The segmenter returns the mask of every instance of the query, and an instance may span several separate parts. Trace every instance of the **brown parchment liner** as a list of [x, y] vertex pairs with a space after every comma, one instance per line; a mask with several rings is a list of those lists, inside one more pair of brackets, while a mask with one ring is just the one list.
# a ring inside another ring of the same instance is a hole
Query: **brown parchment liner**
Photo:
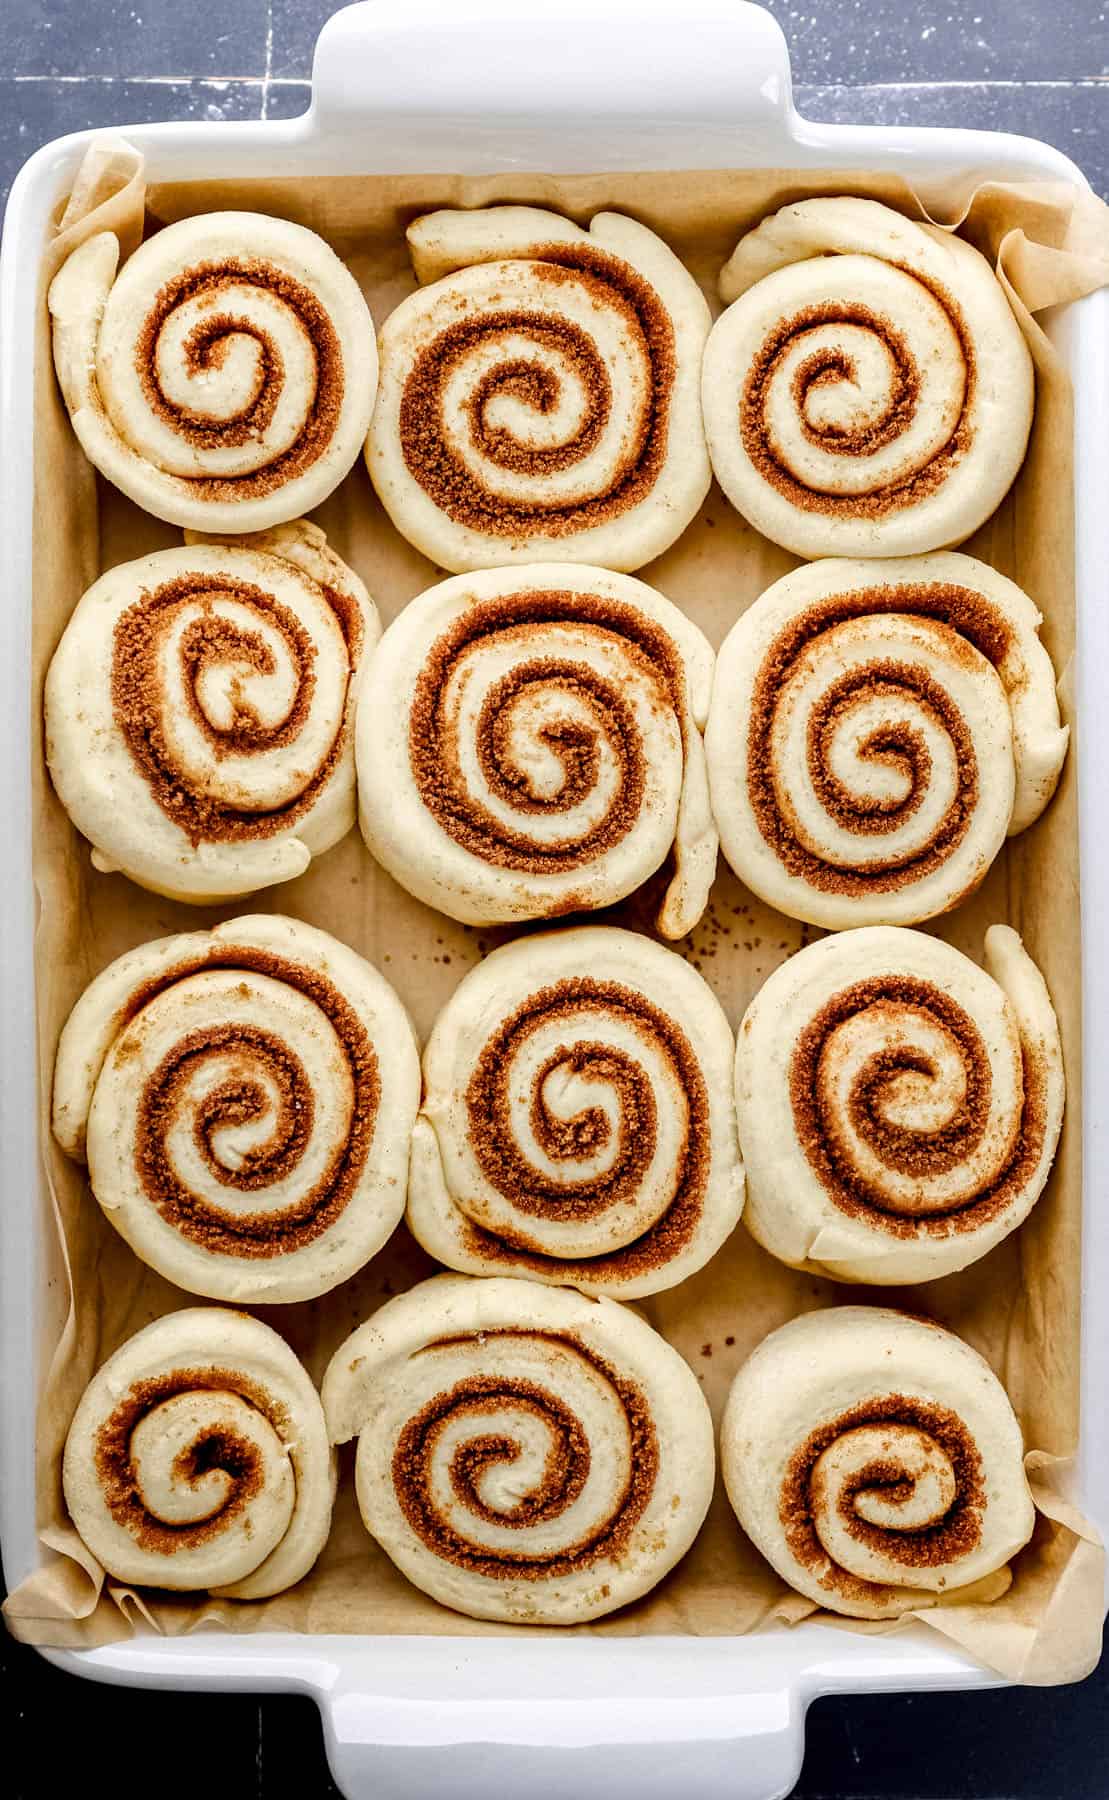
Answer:
[[[343, 937], [384, 971], [409, 1006], [422, 1039], [462, 974], [505, 934], [459, 926], [405, 895], [371, 860], [355, 831], [300, 878], [231, 908], [189, 908], [96, 873], [47, 780], [39, 737], [34, 779], [40, 1125], [47, 1187], [61, 1239], [43, 1324], [45, 1381], [38, 1439], [38, 1524], [53, 1559], [8, 1600], [7, 1621], [17, 1636], [45, 1645], [95, 1646], [125, 1637], [140, 1620], [170, 1634], [217, 1622], [236, 1630], [477, 1635], [521, 1629], [471, 1621], [447, 1611], [409, 1585], [368, 1538], [354, 1507], [348, 1452], [331, 1538], [315, 1570], [291, 1592], [257, 1605], [137, 1592], [108, 1583], [68, 1523], [60, 1492], [61, 1445], [76, 1403], [93, 1370], [123, 1340], [160, 1313], [195, 1301], [140, 1264], [88, 1194], [83, 1173], [54, 1146], [48, 1130], [51, 1071], [60, 1026], [84, 985], [115, 956], [141, 941], [256, 909], [288, 911]], [[1042, 820], [1006, 847], [978, 895], [933, 929], [978, 959], [987, 923], [1011, 922], [1046, 975], [1061, 1022], [1070, 1093], [1063, 1139], [1049, 1188], [1025, 1227], [969, 1271], [911, 1290], [850, 1289], [784, 1268], [740, 1230], [702, 1273], [640, 1307], [691, 1362], [717, 1415], [739, 1362], [768, 1331], [800, 1311], [850, 1301], [902, 1304], [951, 1326], [984, 1353], [1006, 1384], [1022, 1422], [1040, 1514], [1032, 1544], [1014, 1561], [1012, 1585], [991, 1603], [954, 1603], [919, 1616], [1005, 1676], [1041, 1684], [1079, 1678], [1096, 1662], [1102, 1618], [1101, 1552], [1092, 1530], [1059, 1495], [1059, 1469], [1075, 1446], [1079, 1392], [1080, 1020], [1076, 757], [1071, 753], [1058, 795]], [[37, 706], [50, 656], [81, 592], [107, 567], [181, 539], [95, 477], [73, 437], [53, 376], [44, 290], [66, 253], [97, 228], [120, 231], [127, 254], [145, 229], [201, 211], [238, 206], [289, 216], [323, 233], [361, 279], [378, 325], [413, 284], [403, 233], [408, 220], [433, 207], [517, 200], [552, 206], [585, 223], [603, 206], [628, 211], [661, 233], [687, 261], [718, 311], [714, 279], [740, 234], [785, 202], [819, 192], [874, 195], [919, 218], [925, 206], [900, 179], [864, 173], [762, 171], [620, 175], [294, 179], [144, 187], [141, 160], [124, 142], [109, 140], [92, 151], [44, 259], [36, 367], [33, 681]], [[966, 547], [1026, 587], [1045, 613], [1044, 639], [1060, 672], [1066, 711], [1074, 633], [1071, 403], [1068, 379], [1029, 312], [1078, 297], [1109, 280], [1109, 212], [1066, 183], [925, 195], [931, 216], [958, 228], [996, 261], [1037, 364], [1037, 411], [1028, 457], [1009, 499]], [[685, 1562], [647, 1598], [584, 1630], [600, 1636], [737, 1634], [804, 1618], [815, 1608], [785, 1587], [741, 1535], [719, 1484], [710, 1517]], [[714, 487], [699, 517], [667, 555], [640, 571], [719, 641], [740, 611], [798, 560], [748, 528]], [[815, 933], [756, 902], [721, 864], [705, 920], [681, 948], [713, 985], [734, 1024], [770, 970]], [[315, 516], [375, 596], [385, 621], [440, 574], [391, 528], [360, 464]], [[432, 1272], [403, 1227], [367, 1270], [325, 1298], [258, 1312], [287, 1337], [318, 1381], [335, 1346], [386, 1297]], [[661, 878], [606, 917], [650, 933]]]

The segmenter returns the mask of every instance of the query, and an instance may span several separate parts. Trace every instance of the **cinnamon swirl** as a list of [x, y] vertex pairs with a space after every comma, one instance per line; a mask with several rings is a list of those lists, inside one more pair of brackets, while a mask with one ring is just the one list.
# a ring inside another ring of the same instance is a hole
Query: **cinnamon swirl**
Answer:
[[734, 625], [719, 653], [706, 739], [713, 808], [725, 855], [738, 876], [759, 896], [788, 915], [830, 928], [878, 923], [910, 924], [951, 909], [978, 887], [1006, 837], [1034, 822], [1056, 789], [1069, 734], [1060, 724], [1053, 666], [1038, 637], [1040, 614], [1024, 591], [979, 561], [955, 552], [875, 563], [832, 560], [797, 569], [770, 587]]
[[1031, 1537], [1035, 1511], [1024, 1472], [1022, 1434], [1006, 1392], [983, 1358], [960, 1338], [932, 1323], [887, 1309], [850, 1306], [808, 1313], [787, 1323], [764, 1340], [739, 1371], [728, 1400], [721, 1431], [721, 1458], [728, 1495], [742, 1527], [785, 1581], [824, 1608], [856, 1618], [887, 1619], [952, 1600], [980, 1601], [998, 1597], [1008, 1584], [1006, 1565]]
[[62, 1032], [55, 1069], [52, 1129], [65, 1152], [88, 1163], [91, 1188], [109, 1220], [142, 1259], [185, 1290], [228, 1301], [287, 1302], [323, 1294], [360, 1269], [382, 1246], [403, 1214], [409, 1140], [420, 1092], [418, 1051], [408, 1018], [394, 992], [373, 967], [331, 936], [291, 918], [257, 915], [146, 944], [118, 958], [84, 991]]
[[318, 526], [299, 521], [234, 541], [208, 542], [191, 533], [188, 547], [157, 552], [107, 572], [80, 599], [53, 658], [45, 690], [46, 749], [54, 786], [75, 825], [92, 842], [95, 867], [120, 870], [144, 887], [180, 900], [204, 904], [234, 898], [299, 875], [349, 830], [355, 819], [354, 702], [362, 658], [381, 634], [376, 609], [358, 578], [329, 548]]
[[806, 947], [775, 971], [752, 1002], [739, 1028], [736, 1070], [739, 1133], [748, 1176], [746, 1222], [753, 1236], [782, 1261], [839, 1280], [885, 1284], [918, 1283], [960, 1270], [984, 1255], [1023, 1221], [1044, 1189], [1056, 1149], [1064, 1108], [1064, 1077], [1058, 1026], [1044, 980], [1010, 927], [996, 925], [985, 933], [985, 971], [952, 947], [920, 932], [880, 926], [845, 932]]
[[318, 504], [336, 487], [355, 462], [372, 414], [377, 375], [374, 325], [358, 285], [334, 252], [314, 233], [292, 222], [248, 212], [215, 212], [183, 220], [157, 231], [119, 269], [120, 241], [110, 232], [98, 233], [72, 252], [50, 285], [56, 372], [75, 432], [89, 460], [131, 499], [161, 520], [210, 532], [254, 531], [295, 518]]
[[437, 564], [455, 572], [556, 556], [630, 571], [658, 555], [680, 535], [704, 499], [711, 480], [699, 399], [700, 364], [711, 320], [701, 291], [677, 258], [651, 230], [617, 213], [598, 213], [587, 232], [554, 213], [522, 205], [468, 212], [444, 210], [411, 224], [407, 236], [421, 290], [401, 303], [382, 329], [380, 393], [366, 451], [371, 478], [397, 529]]
[[872, 200], [820, 197], [784, 207], [743, 238], [721, 275], [719, 291], [729, 306], [712, 330], [704, 360], [704, 417], [714, 472], [732, 504], [764, 535], [802, 556], [892, 556], [961, 544], [998, 507], [1021, 466], [1033, 417], [1034, 379], [1030, 354], [1000, 282], [976, 248], [946, 230], [909, 220]]
[[702, 914], [713, 878], [717, 852], [700, 729], [708, 710], [714, 658], [705, 636], [677, 608], [639, 580], [588, 567], [547, 563], [525, 570], [492, 570], [443, 582], [409, 604], [389, 628], [367, 669], [356, 723], [361, 830], [373, 854], [400, 883], [422, 900], [465, 922], [506, 922], [599, 908], [630, 894], [674, 851], [675, 865], [660, 912], [659, 929], [673, 938], [689, 932]]
[[704, 1266], [735, 1228], [745, 1197], [731, 1094], [732, 1036], [723, 1012], [703, 978], [679, 956], [643, 936], [606, 927], [588, 927], [522, 939], [494, 952], [464, 978], [434, 1026], [424, 1057], [424, 1101], [413, 1136], [408, 1223], [423, 1247], [448, 1266], [475, 1274], [518, 1273], [543, 1282], [631, 1299], [669, 1288]]
[[119, 1581], [176, 1590], [206, 1589], [221, 1597], [255, 1601], [286, 1590], [310, 1571], [328, 1536], [337, 1473], [319, 1397], [302, 1364], [274, 1330], [245, 1314], [216, 1308], [190, 1308], [159, 1318], [124, 1343], [95, 1374], [79, 1404], [66, 1441], [63, 1469], [65, 1501], [78, 1533], [109, 1575]]
[[524, 1281], [438, 1276], [385, 1305], [338, 1350], [324, 1378], [323, 1402], [333, 1443], [357, 1437], [356, 1481], [359, 1505], [368, 1530], [411, 1582], [444, 1604], [473, 1617], [517, 1623], [567, 1625], [603, 1616], [647, 1592], [686, 1554], [705, 1516], [713, 1488], [714, 1458], [711, 1418], [695, 1378], [678, 1353], [636, 1315], [623, 1307]]

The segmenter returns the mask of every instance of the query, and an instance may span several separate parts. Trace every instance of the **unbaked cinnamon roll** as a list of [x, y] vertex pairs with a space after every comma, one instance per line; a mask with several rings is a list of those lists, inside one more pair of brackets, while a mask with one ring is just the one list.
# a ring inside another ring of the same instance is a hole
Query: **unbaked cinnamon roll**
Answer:
[[1038, 637], [1041, 615], [1024, 591], [986, 565], [960, 553], [941, 554], [875, 563], [831, 560], [802, 567], [772, 585], [736, 623], [719, 651], [706, 740], [713, 808], [725, 856], [740, 878], [765, 901], [791, 916], [828, 928], [881, 923], [909, 924], [945, 912], [965, 899], [983, 879], [1006, 837], [1034, 822], [1055, 791], [1069, 736], [1061, 725], [1052, 664]]
[[274, 1330], [245, 1314], [217, 1308], [190, 1308], [159, 1318], [127, 1341], [102, 1365], [84, 1392], [67, 1436], [62, 1470], [66, 1504], [77, 1532], [111, 1577], [121, 1582], [174, 1590], [207, 1590], [220, 1597], [257, 1601], [288, 1589], [310, 1571], [328, 1536], [336, 1481], [336, 1461], [328, 1439], [319, 1395], [298, 1359]]
[[704, 1266], [736, 1227], [745, 1197], [731, 1094], [733, 1039], [724, 1014], [704, 979], [678, 955], [637, 934], [606, 927], [588, 927], [522, 939], [492, 953], [464, 978], [434, 1025], [424, 1060], [424, 1099], [413, 1137], [408, 1222], [415, 1236], [438, 1261], [473, 1274], [519, 1273], [542, 1282], [631, 1299], [672, 1287]]
[[299, 875], [349, 830], [355, 819], [354, 703], [362, 659], [381, 634], [376, 610], [360, 579], [331, 551], [317, 525], [299, 521], [236, 540], [206, 541], [190, 533], [187, 547], [157, 552], [108, 571], [80, 599], [53, 658], [45, 689], [46, 750], [54, 786], [76, 827], [92, 842], [94, 867], [121, 871], [145, 887], [180, 900], [210, 905]]
[[998, 924], [986, 931], [984, 971], [956, 949], [923, 933], [881, 926], [845, 932], [811, 945], [780, 966], [756, 995], [739, 1028], [736, 1071], [739, 1134], [749, 1182], [745, 1220], [753, 1236], [782, 1261], [839, 1280], [884, 1284], [918, 1283], [960, 1270], [984, 1255], [1023, 1222], [1046, 1185], [1059, 1136], [1064, 1108], [1064, 1076], [1058, 1025], [1045, 982], [1014, 931]]
[[851, 1306], [807, 1313], [770, 1334], [740, 1369], [728, 1399], [721, 1430], [721, 1458], [727, 1491], [740, 1523], [762, 1554], [792, 1587], [829, 1610], [858, 1618], [887, 1619], [952, 1600], [970, 1602], [994, 1599], [1008, 1586], [1007, 1564], [1033, 1534], [1034, 1506], [1024, 1473], [1022, 1433], [1007, 1394], [985, 1360], [958, 1337], [930, 1322], [887, 1309]]
[[356, 726], [361, 828], [372, 853], [410, 893], [465, 922], [509, 922], [604, 907], [630, 894], [674, 852], [674, 870], [658, 915], [661, 932], [674, 938], [690, 931], [704, 912], [718, 853], [700, 731], [708, 710], [714, 657], [706, 638], [676, 607], [641, 581], [592, 567], [543, 563], [527, 570], [493, 570], [445, 581], [410, 603], [390, 627], [366, 670]]
[[288, 917], [256, 915], [142, 945], [109, 965], [83, 993], [62, 1032], [54, 1071], [53, 1132], [67, 1154], [87, 1161], [91, 1187], [107, 1218], [145, 1262], [189, 1292], [253, 1304], [295, 1301], [325, 1293], [361, 1268], [382, 1246], [403, 1214], [410, 1135], [420, 1093], [419, 1054], [407, 1015], [390, 986], [370, 964], [330, 935]]
[[930, 224], [916, 223], [874, 200], [818, 197], [785, 207], [743, 237], [720, 277], [720, 294], [730, 306], [714, 326], [704, 357], [704, 415], [714, 473], [732, 504], [765, 536], [804, 557], [905, 555], [960, 544], [998, 507], [1022, 464], [1033, 416], [1034, 382], [1032, 360], [1004, 291], [985, 258], [965, 240]]
[[473, 1617], [525, 1624], [569, 1625], [603, 1616], [650, 1590], [683, 1557], [701, 1526], [713, 1491], [714, 1457], [711, 1418], [697, 1381], [678, 1353], [633, 1312], [612, 1303], [516, 1280], [438, 1276], [386, 1304], [338, 1349], [323, 1380], [323, 1403], [333, 1443], [357, 1438], [356, 1487], [366, 1528], [408, 1579], [439, 1602]]
[[117, 487], [148, 512], [171, 523], [211, 532], [253, 531], [296, 518], [321, 502], [348, 473], [366, 436], [374, 401], [378, 364], [373, 322], [355, 279], [327, 244], [313, 232], [288, 221], [248, 212], [217, 212], [186, 219], [157, 231], [119, 269], [120, 241], [108, 231], [89, 238], [71, 253], [50, 286], [55, 368], [75, 432], [89, 460]]
[[621, 214], [598, 213], [587, 231], [551, 212], [522, 205], [471, 211], [443, 210], [414, 221], [407, 234], [420, 291], [401, 302], [380, 332], [381, 378], [366, 460], [376, 489], [398, 530], [438, 565], [457, 571], [557, 557], [631, 571], [661, 553], [680, 535], [704, 499], [711, 480], [700, 409], [700, 366], [710, 321], [706, 302], [691, 275], [655, 233]]

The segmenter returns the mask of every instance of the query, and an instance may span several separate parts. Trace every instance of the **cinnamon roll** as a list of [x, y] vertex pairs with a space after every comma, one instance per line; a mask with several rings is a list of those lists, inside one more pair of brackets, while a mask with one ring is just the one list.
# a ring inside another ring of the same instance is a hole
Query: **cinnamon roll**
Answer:
[[698, 1383], [679, 1354], [634, 1313], [613, 1303], [517, 1280], [438, 1276], [386, 1304], [339, 1348], [325, 1375], [322, 1399], [333, 1443], [357, 1437], [356, 1482], [359, 1507], [368, 1530], [409, 1581], [445, 1605], [473, 1617], [525, 1624], [567, 1625], [601, 1617], [647, 1592], [678, 1562], [692, 1543], [708, 1509], [714, 1476], [713, 1425]]
[[734, 625], [719, 653], [706, 739], [713, 808], [725, 856], [740, 878], [765, 901], [789, 915], [829, 928], [877, 923], [912, 923], [949, 910], [978, 887], [1006, 837], [1035, 821], [1055, 790], [1069, 736], [1060, 723], [1053, 666], [1038, 637], [1040, 614], [1023, 590], [984, 564], [957, 552], [875, 563], [832, 560], [799, 568], [770, 587]]
[[474, 1274], [518, 1273], [543, 1282], [631, 1299], [669, 1288], [704, 1266], [737, 1225], [745, 1196], [731, 1093], [733, 1038], [721, 1008], [703, 978], [679, 956], [642, 936], [608, 927], [586, 927], [519, 940], [492, 953], [464, 978], [434, 1025], [424, 1057], [424, 1101], [413, 1136], [408, 1223], [428, 1252], [450, 1267]]
[[312, 1568], [328, 1536], [336, 1481], [336, 1460], [328, 1439], [319, 1395], [297, 1357], [273, 1329], [243, 1313], [199, 1306], [160, 1317], [128, 1340], [98, 1370], [81, 1399], [68, 1434], [63, 1461], [64, 1496], [76, 1530], [110, 1576], [119, 1581], [175, 1590], [203, 1590], [241, 1601], [267, 1598], [292, 1586]]
[[1044, 980], [1012, 929], [996, 924], [985, 933], [985, 971], [953, 947], [922, 933], [895, 928], [867, 927], [813, 943], [778, 968], [756, 996], [739, 1027], [736, 1069], [739, 1133], [748, 1179], [746, 1222], [753, 1236], [782, 1261], [839, 1280], [884, 1284], [918, 1283], [960, 1270], [984, 1255], [1024, 1221], [1046, 1184], [1059, 1137], [1064, 1105], [1064, 1076], [1058, 1025]]
[[341, 481], [357, 458], [373, 409], [378, 370], [374, 324], [356, 281], [329, 246], [313, 232], [288, 221], [248, 212], [216, 212], [192, 217], [157, 231], [119, 269], [120, 245], [114, 233], [100, 232], [72, 251], [49, 290], [56, 372], [75, 432], [88, 459], [133, 501], [160, 519], [209, 532], [253, 531], [296, 518], [321, 502]]
[[714, 657], [704, 635], [676, 607], [640, 581], [595, 568], [546, 563], [525, 571], [495, 570], [445, 581], [410, 603], [386, 633], [367, 669], [356, 723], [361, 830], [374, 855], [409, 892], [453, 917], [468, 922], [509, 922], [599, 908], [628, 895], [674, 852], [674, 871], [661, 906], [659, 929], [672, 938], [688, 933], [702, 915], [715, 870], [717, 848], [700, 730], [708, 711]]
[[236, 540], [211, 542], [190, 534], [187, 547], [157, 552], [107, 572], [84, 594], [70, 619], [49, 669], [45, 694], [46, 749], [53, 783], [72, 821], [92, 843], [94, 867], [121, 871], [144, 887], [180, 900], [203, 903], [234, 898], [303, 873], [312, 859], [342, 838], [355, 821], [354, 700], [362, 658], [381, 634], [376, 609], [361, 582], [329, 548], [318, 526], [300, 521]]
[[930, 1322], [887, 1309], [852, 1306], [807, 1313], [770, 1334], [739, 1370], [721, 1424], [721, 1459], [728, 1494], [741, 1526], [785, 1581], [819, 1605], [847, 1616], [883, 1620], [952, 1600], [979, 1601], [998, 1597], [1008, 1584], [1006, 1565], [1031, 1537], [1035, 1510], [1024, 1472], [1022, 1433], [1007, 1394], [985, 1360], [960, 1338]]
[[442, 568], [458, 571], [557, 557], [631, 571], [661, 553], [678, 537], [703, 502], [711, 481], [699, 397], [700, 365], [711, 317], [696, 282], [666, 245], [646, 227], [615, 213], [597, 214], [587, 231], [551, 212], [524, 206], [501, 206], [477, 211], [440, 210], [412, 223], [407, 235], [420, 290], [400, 303], [380, 333], [380, 392], [366, 450], [371, 479], [393, 522], [406, 538]]
[[704, 357], [704, 418], [714, 473], [732, 504], [765, 536], [804, 557], [905, 555], [960, 544], [998, 507], [1022, 465], [1034, 410], [1032, 359], [1003, 289], [983, 255], [962, 239], [931, 224], [917, 223], [872, 200], [819, 197], [782, 208], [742, 239], [719, 279], [721, 296], [731, 305], [714, 326]]
[[298, 1301], [325, 1293], [361, 1268], [382, 1246], [403, 1214], [410, 1135], [421, 1092], [418, 1053], [408, 1016], [383, 976], [345, 945], [302, 922], [276, 915], [246, 917], [143, 945], [111, 963], [83, 993], [62, 1032], [55, 1064], [53, 1131], [65, 1152], [88, 1163], [91, 1188], [109, 1220], [145, 1262], [189, 1292], [249, 1303]]

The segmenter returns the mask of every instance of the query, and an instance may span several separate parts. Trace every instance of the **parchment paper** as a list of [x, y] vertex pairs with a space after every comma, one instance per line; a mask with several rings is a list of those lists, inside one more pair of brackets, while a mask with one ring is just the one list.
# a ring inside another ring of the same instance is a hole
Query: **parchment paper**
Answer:
[[[66, 1519], [60, 1491], [60, 1452], [75, 1405], [94, 1368], [127, 1336], [162, 1312], [194, 1301], [139, 1263], [88, 1194], [83, 1175], [49, 1139], [50, 1073], [59, 1029], [81, 989], [109, 960], [140, 941], [255, 909], [288, 911], [338, 934], [372, 960], [396, 985], [423, 1037], [459, 977], [505, 934], [462, 927], [412, 900], [374, 865], [355, 831], [299, 879], [232, 908], [189, 909], [98, 873], [52, 793], [37, 742], [34, 801], [40, 1108], [48, 1234], [60, 1247], [43, 1323], [45, 1380], [38, 1443], [38, 1521], [53, 1560], [9, 1599], [6, 1618], [18, 1636], [47, 1645], [94, 1646], [126, 1635], [140, 1616], [168, 1634], [216, 1621], [242, 1631], [474, 1634], [524, 1629], [476, 1623], [446, 1611], [407, 1584], [370, 1541], [356, 1513], [347, 1461], [330, 1541], [315, 1570], [290, 1593], [253, 1606], [122, 1590], [108, 1583]], [[1041, 1513], [1033, 1543], [1016, 1559], [1010, 1591], [989, 1606], [950, 1605], [921, 1616], [1007, 1676], [1041, 1683], [1076, 1679], [1095, 1664], [1101, 1630], [1101, 1552], [1091, 1528], [1059, 1497], [1066, 1459], [1075, 1446], [1079, 1393], [1080, 1011], [1075, 754], [1044, 819], [1006, 848], [979, 894], [934, 929], [977, 958], [988, 922], [1012, 922], [1045, 973], [1061, 1020], [1070, 1095], [1062, 1145], [1047, 1192], [1023, 1229], [970, 1271], [912, 1290], [849, 1289], [786, 1269], [756, 1246], [742, 1227], [703, 1273], [641, 1307], [693, 1365], [716, 1414], [740, 1361], [768, 1331], [800, 1311], [857, 1300], [906, 1305], [955, 1329], [985, 1354], [1006, 1384], [1022, 1421]], [[133, 248], [146, 210], [146, 227], [229, 205], [283, 214], [319, 230], [355, 268], [379, 324], [413, 284], [402, 229], [432, 206], [518, 200], [551, 205], [583, 222], [606, 205], [635, 214], [681, 253], [717, 308], [714, 277], [742, 231], [785, 202], [815, 192], [872, 194], [919, 218], [924, 206], [900, 181], [862, 174], [766, 172], [471, 178], [348, 178], [163, 186], [144, 192], [139, 158], [117, 140], [87, 166], [44, 259], [43, 288], [67, 251], [97, 228], [115, 228]], [[1005, 505], [966, 547], [1028, 588], [1047, 618], [1043, 636], [1061, 674], [1065, 709], [1074, 636], [1071, 404], [1068, 380], [1029, 311], [1071, 299], [1109, 280], [1109, 213], [1065, 184], [928, 195], [931, 216], [960, 228], [999, 264], [1037, 364], [1037, 413], [1027, 462]], [[52, 650], [81, 592], [104, 568], [179, 539], [94, 476], [76, 445], [53, 379], [44, 297], [36, 354], [36, 522], [33, 677], [37, 701]], [[784, 1587], [742, 1536], [722, 1492], [686, 1561], [645, 1600], [585, 1630], [600, 1635], [743, 1633], [799, 1620], [814, 1608]], [[683, 607], [717, 644], [739, 612], [797, 560], [751, 531], [716, 490], [679, 544], [640, 574]], [[769, 971], [816, 933], [758, 904], [721, 864], [707, 916], [681, 950], [708, 978], [734, 1024]], [[373, 592], [385, 621], [441, 574], [391, 529], [360, 465], [315, 516]], [[319, 1378], [335, 1346], [385, 1298], [433, 1270], [403, 1229], [358, 1279], [313, 1303], [260, 1309]], [[662, 877], [608, 917], [649, 933]]]

